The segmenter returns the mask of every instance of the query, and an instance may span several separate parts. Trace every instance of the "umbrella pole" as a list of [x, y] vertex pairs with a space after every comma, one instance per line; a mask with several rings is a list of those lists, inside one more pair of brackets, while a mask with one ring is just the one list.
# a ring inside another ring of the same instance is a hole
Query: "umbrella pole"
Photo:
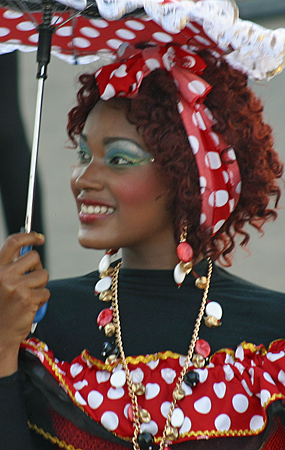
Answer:
[[27, 202], [25, 222], [25, 232], [29, 233], [31, 231], [33, 210], [34, 197], [35, 193], [36, 176], [39, 142], [41, 121], [42, 107], [43, 102], [44, 84], [45, 79], [41, 77], [38, 81], [38, 87], [36, 105], [34, 124], [33, 141], [31, 154], [30, 169], [28, 189]]
[[43, 0], [43, 22], [38, 26], [39, 36], [39, 41], [37, 53], [38, 71], [37, 75], [38, 81], [38, 85], [36, 105], [35, 113], [34, 126], [33, 139], [31, 155], [30, 169], [28, 189], [26, 213], [24, 231], [28, 233], [31, 232], [36, 179], [36, 174], [38, 154], [40, 133], [42, 111], [44, 87], [44, 83], [47, 77], [47, 67], [50, 61], [51, 46], [52, 40], [52, 35], [54, 31], [54, 26], [51, 25], [53, 6], [53, 0]]

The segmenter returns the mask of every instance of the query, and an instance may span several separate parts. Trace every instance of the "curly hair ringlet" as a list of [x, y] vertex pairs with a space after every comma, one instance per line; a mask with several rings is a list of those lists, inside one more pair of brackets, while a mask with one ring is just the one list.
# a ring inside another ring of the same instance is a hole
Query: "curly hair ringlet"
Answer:
[[[163, 177], [171, 195], [170, 207], [173, 213], [173, 222], [175, 237], [178, 243], [181, 230], [181, 223], [188, 225], [188, 241], [192, 246], [195, 258], [202, 254], [211, 256], [213, 260], [217, 260], [225, 266], [231, 266], [231, 256], [236, 244], [238, 234], [242, 239], [240, 245], [244, 246], [248, 243], [250, 236], [245, 227], [248, 223], [262, 233], [264, 223], [277, 217], [276, 210], [281, 192], [277, 179], [281, 178], [283, 173], [283, 165], [273, 147], [272, 128], [263, 121], [263, 105], [247, 84], [247, 76], [229, 65], [224, 59], [217, 59], [206, 50], [197, 52], [206, 62], [207, 66], [202, 76], [213, 88], [204, 102], [214, 116], [215, 122], [213, 131], [222, 134], [226, 142], [235, 149], [242, 180], [242, 187], [238, 205], [215, 236], [209, 236], [199, 227], [201, 206], [198, 169], [181, 119], [177, 108], [178, 98], [176, 86], [166, 71], [158, 68], [144, 79], [136, 97], [132, 99], [117, 99], [126, 105], [126, 116], [130, 123], [135, 124], [143, 137], [150, 153], [154, 155], [156, 167]], [[76, 136], [81, 133], [88, 115], [100, 98], [94, 74], [82, 74], [79, 79], [82, 85], [77, 94], [77, 105], [70, 111], [67, 131], [72, 142], [76, 147]]]

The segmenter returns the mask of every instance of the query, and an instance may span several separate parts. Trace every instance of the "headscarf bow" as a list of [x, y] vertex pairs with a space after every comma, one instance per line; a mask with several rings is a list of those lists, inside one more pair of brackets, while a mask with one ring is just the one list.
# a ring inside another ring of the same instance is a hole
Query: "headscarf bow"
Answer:
[[179, 98], [178, 109], [188, 137], [189, 143], [194, 155], [198, 169], [200, 189], [202, 201], [200, 225], [212, 235], [216, 234], [235, 208], [238, 202], [241, 189], [241, 178], [234, 150], [227, 145], [220, 134], [214, 133], [212, 129], [214, 122], [212, 114], [203, 103], [207, 95], [212, 88], [205, 80], [200, 77], [206, 66], [204, 60], [196, 54], [178, 46], [162, 47], [156, 46], [139, 49], [124, 44], [119, 48], [117, 62], [100, 68], [95, 74], [99, 89], [101, 100], [108, 100], [114, 97], [124, 97], [131, 98], [136, 96], [143, 79], [153, 71], [160, 68], [169, 72], [177, 88]]

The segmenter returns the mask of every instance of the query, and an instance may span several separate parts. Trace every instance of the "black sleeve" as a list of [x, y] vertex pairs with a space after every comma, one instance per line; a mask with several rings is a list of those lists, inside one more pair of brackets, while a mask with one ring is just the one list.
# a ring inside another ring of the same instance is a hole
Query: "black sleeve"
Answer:
[[1, 448], [8, 450], [36, 450], [32, 442], [27, 422], [24, 402], [22, 394], [20, 373], [19, 371], [10, 376], [1, 378], [0, 379], [0, 438]]

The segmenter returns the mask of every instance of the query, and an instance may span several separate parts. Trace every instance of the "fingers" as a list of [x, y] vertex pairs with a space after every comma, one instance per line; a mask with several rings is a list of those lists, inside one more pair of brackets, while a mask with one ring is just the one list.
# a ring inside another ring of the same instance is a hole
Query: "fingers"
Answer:
[[20, 253], [20, 249], [25, 246], [33, 246], [35, 245], [40, 246], [44, 244], [45, 239], [43, 235], [33, 232], [31, 233], [19, 233], [9, 236], [5, 243], [0, 251], [0, 266], [6, 265], [12, 262], [19, 257]]

